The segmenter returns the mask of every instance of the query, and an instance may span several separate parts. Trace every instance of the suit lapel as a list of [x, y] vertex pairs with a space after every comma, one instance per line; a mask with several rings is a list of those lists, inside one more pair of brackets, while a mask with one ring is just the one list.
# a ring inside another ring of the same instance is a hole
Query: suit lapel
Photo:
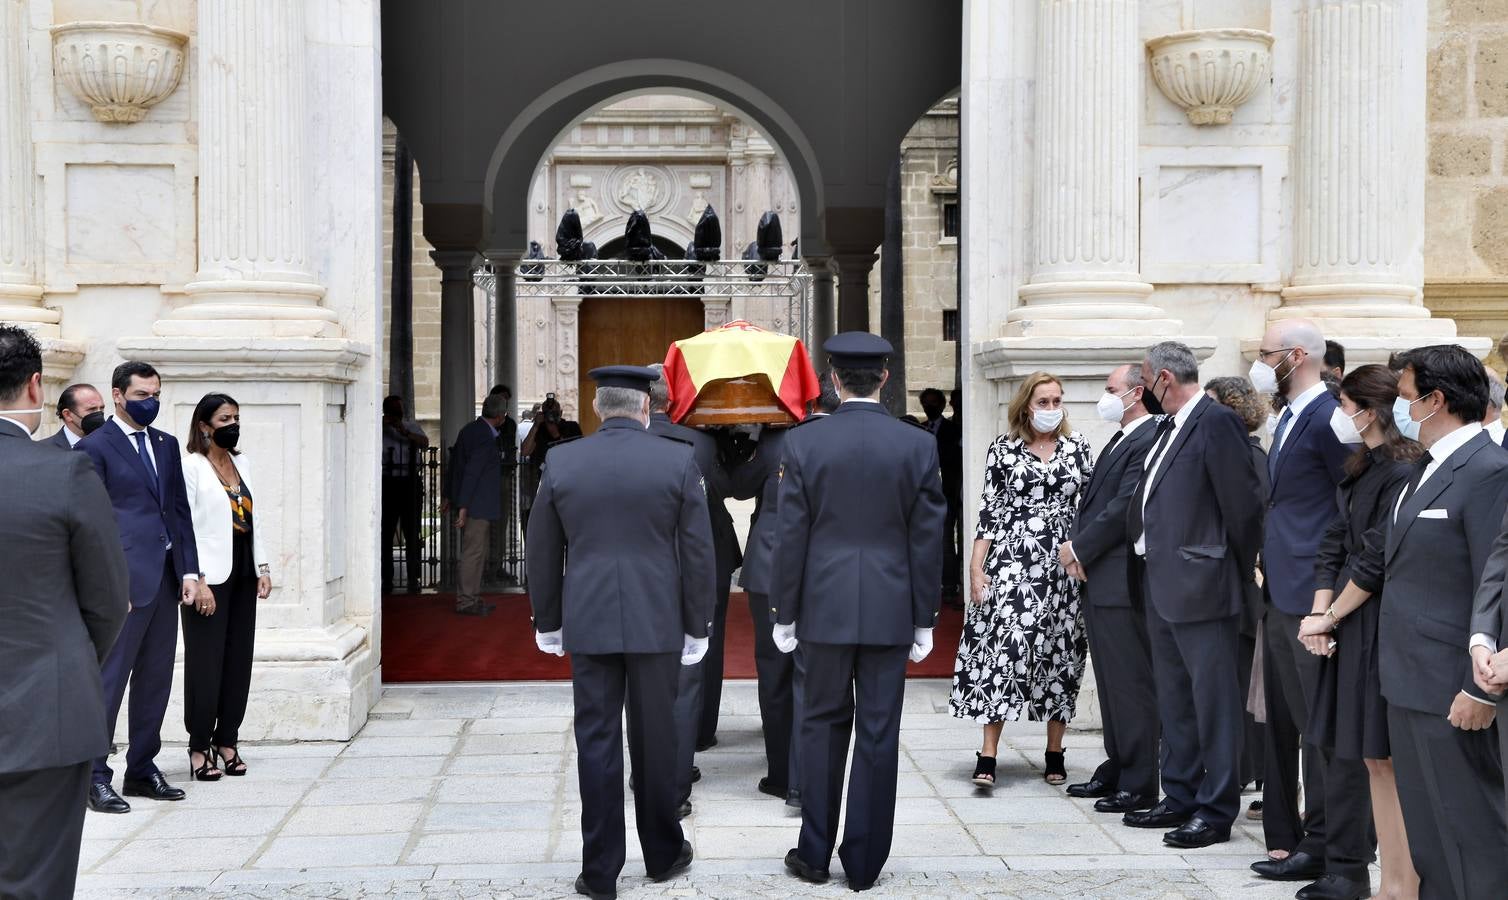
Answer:
[[1309, 425], [1323, 403], [1328, 409], [1328, 404], [1324, 404], [1324, 396], [1317, 398], [1307, 406], [1305, 410], [1289, 428], [1280, 451], [1278, 452], [1272, 480], [1272, 488], [1274, 492], [1280, 480], [1291, 449], [1296, 449], [1297, 443]]
[[[133, 442], [118, 425], [107, 423], [109, 429], [106, 438], [115, 451], [133, 466], [151, 494], [160, 500], [157, 478], [152, 477]], [[151, 440], [152, 435], [149, 429], [146, 433]], [[159, 477], [161, 464], [159, 460]]]
[[1144, 433], [1149, 426], [1155, 431], [1155, 423], [1141, 424], [1134, 433], [1124, 436], [1112, 450], [1096, 463], [1095, 474], [1081, 503], [1081, 508], [1087, 508], [1107, 480], [1102, 473], [1113, 469], [1116, 462], [1139, 440], [1144, 439]]
[[1163, 481], [1173, 460], [1185, 445], [1198, 422], [1212, 401], [1202, 392], [1194, 401], [1197, 405], [1181, 428], [1177, 430], [1171, 445], [1163, 454], [1153, 481], [1146, 494], [1149, 499]]
[[1467, 464], [1474, 455], [1484, 446], [1490, 445], [1492, 441], [1483, 434], [1479, 434], [1452, 455], [1447, 465], [1442, 465], [1426, 480], [1419, 485], [1411, 495], [1404, 500], [1389, 535], [1387, 558], [1391, 559], [1421, 511], [1429, 508], [1453, 483], [1455, 470]]

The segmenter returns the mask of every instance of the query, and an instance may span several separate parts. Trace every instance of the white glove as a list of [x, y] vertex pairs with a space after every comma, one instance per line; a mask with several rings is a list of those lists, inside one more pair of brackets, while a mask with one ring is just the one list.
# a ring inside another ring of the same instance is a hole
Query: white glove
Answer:
[[541, 652], [562, 657], [566, 654], [563, 648], [563, 630], [559, 629], [551, 632], [536, 632], [536, 645]]
[[708, 651], [710, 641], [709, 638], [695, 638], [689, 635], [683, 635], [684, 639], [683, 649], [681, 655], [681, 665], [686, 666], [693, 666], [701, 662]]
[[780, 652], [788, 654], [794, 651], [798, 645], [798, 641], [795, 635], [795, 622], [788, 625], [775, 624], [772, 631], [773, 641]]
[[908, 658], [912, 663], [920, 663], [928, 656], [933, 648], [933, 628], [915, 628], [913, 643]]

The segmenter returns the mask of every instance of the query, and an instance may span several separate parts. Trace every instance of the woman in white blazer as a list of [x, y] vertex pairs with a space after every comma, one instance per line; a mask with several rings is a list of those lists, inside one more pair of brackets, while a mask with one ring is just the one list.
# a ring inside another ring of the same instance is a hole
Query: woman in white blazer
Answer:
[[253, 514], [254, 483], [245, 457], [236, 450], [240, 434], [240, 415], [238, 403], [226, 394], [210, 393], [197, 404], [189, 427], [183, 468], [201, 569], [201, 597], [207, 600], [202, 613], [187, 605], [182, 608], [185, 655], [184, 707], [192, 776], [201, 781], [218, 780], [221, 775], [242, 776], [248, 771], [237, 750], [239, 727], [246, 711], [252, 667], [257, 602], [269, 596], [271, 583], [263, 536], [265, 516]]

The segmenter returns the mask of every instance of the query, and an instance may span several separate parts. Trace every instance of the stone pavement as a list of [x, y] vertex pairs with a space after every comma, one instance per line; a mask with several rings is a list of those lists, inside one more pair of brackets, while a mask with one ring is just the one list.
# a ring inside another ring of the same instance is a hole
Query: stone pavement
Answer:
[[[570, 896], [581, 854], [569, 684], [389, 686], [366, 728], [351, 742], [243, 746], [251, 775], [210, 784], [189, 783], [183, 747], [165, 747], [160, 761], [171, 780], [189, 791], [187, 801], [160, 805], [137, 799], [129, 816], [88, 815], [81, 859], [79, 897], [377, 897], [438, 898]], [[1129, 829], [1040, 780], [1044, 729], [1034, 724], [1010, 725], [1000, 755], [1000, 785], [990, 797], [969, 784], [978, 726], [948, 717], [946, 681], [912, 681], [905, 701], [895, 847], [875, 896], [943, 898], [984, 897], [1289, 898], [1298, 885], [1263, 884], [1246, 869], [1261, 854], [1260, 829], [1242, 825], [1229, 844], [1183, 854], [1161, 847], [1160, 832]], [[629, 813], [628, 863], [618, 885], [621, 897], [837, 897], [848, 895], [840, 880], [817, 888], [784, 876], [781, 861], [799, 831], [799, 813], [754, 790], [763, 767], [754, 683], [728, 683], [719, 746], [697, 757], [705, 777], [694, 792], [695, 814], [685, 822], [697, 856], [689, 875], [658, 886], [645, 879]], [[1100, 758], [1097, 734], [1068, 735], [1070, 780], [1083, 780]]]

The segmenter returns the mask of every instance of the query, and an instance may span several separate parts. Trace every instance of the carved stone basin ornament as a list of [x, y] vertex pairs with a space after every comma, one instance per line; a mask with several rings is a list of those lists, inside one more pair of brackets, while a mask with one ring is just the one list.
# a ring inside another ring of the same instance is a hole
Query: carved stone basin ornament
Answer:
[[1160, 90], [1171, 101], [1184, 109], [1190, 122], [1195, 125], [1230, 124], [1236, 107], [1251, 97], [1270, 71], [1272, 34], [1261, 30], [1224, 28], [1186, 31], [1165, 35], [1147, 41], [1153, 77]]
[[170, 95], [179, 84], [184, 66], [188, 35], [164, 28], [134, 23], [84, 21], [52, 27], [56, 74], [80, 99], [89, 104], [96, 120], [109, 123], [132, 123], [142, 121], [149, 109]]

